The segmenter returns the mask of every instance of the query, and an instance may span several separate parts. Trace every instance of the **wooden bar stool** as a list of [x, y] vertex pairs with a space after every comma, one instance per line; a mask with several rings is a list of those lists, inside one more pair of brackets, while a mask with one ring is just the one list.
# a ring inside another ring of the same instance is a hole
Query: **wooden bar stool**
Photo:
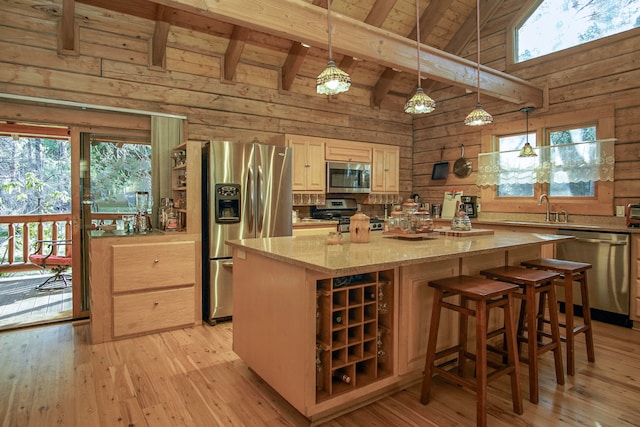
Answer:
[[[564, 287], [565, 295], [565, 322], [559, 325], [565, 329], [565, 335], [560, 338], [566, 343], [567, 375], [575, 376], [575, 336], [580, 333], [584, 333], [586, 340], [587, 357], [589, 362], [595, 362], [595, 355], [592, 330], [588, 288], [587, 283], [587, 270], [593, 267], [591, 264], [578, 262], [545, 258], [530, 260], [522, 262], [521, 265], [530, 268], [555, 272], [560, 274], [562, 281], [556, 283]], [[575, 320], [573, 302], [573, 282], [579, 283], [583, 312], [583, 323], [575, 326]]]
[[[513, 316], [513, 295], [519, 287], [505, 283], [469, 276], [460, 276], [429, 282], [429, 286], [434, 287], [433, 307], [428, 342], [428, 348], [425, 363], [425, 369], [420, 401], [424, 404], [429, 403], [432, 379], [432, 375], [436, 374], [458, 385], [475, 391], [477, 400], [477, 426], [487, 426], [487, 386], [489, 382], [506, 374], [510, 375], [514, 413], [523, 414], [523, 408], [519, 377], [519, 364]], [[489, 309], [498, 307], [504, 309], [504, 324], [507, 347], [507, 364], [500, 364], [487, 360], [487, 321]], [[441, 308], [452, 309], [461, 315], [459, 330], [459, 344], [436, 353], [437, 340]], [[476, 351], [474, 355], [467, 351], [467, 332], [469, 316], [476, 316]], [[436, 359], [458, 353], [458, 366], [457, 373], [449, 371], [435, 365]], [[475, 359], [475, 367], [476, 381], [463, 378], [466, 358]], [[446, 298], [460, 296], [460, 304], [444, 301]], [[469, 301], [475, 302], [475, 307], [470, 309], [467, 305]], [[493, 368], [491, 372], [487, 371], [489, 367]]]
[[[561, 350], [557, 303], [553, 281], [561, 276], [556, 273], [511, 266], [505, 266], [481, 271], [481, 274], [490, 279], [502, 281], [518, 285], [523, 292], [514, 296], [521, 298], [521, 308], [519, 318], [517, 335], [518, 347], [520, 342], [526, 342], [528, 349], [526, 362], [529, 366], [529, 381], [530, 401], [537, 404], [539, 400], [538, 357], [549, 351], [553, 351], [555, 364], [556, 382], [561, 385], [565, 384]], [[549, 319], [545, 319], [545, 299], [548, 300], [549, 314]], [[544, 326], [545, 322], [550, 325], [550, 332], [545, 331]], [[536, 309], [536, 296], [538, 296], [539, 304]], [[524, 337], [525, 323], [527, 333]], [[551, 340], [545, 342], [544, 338]]]

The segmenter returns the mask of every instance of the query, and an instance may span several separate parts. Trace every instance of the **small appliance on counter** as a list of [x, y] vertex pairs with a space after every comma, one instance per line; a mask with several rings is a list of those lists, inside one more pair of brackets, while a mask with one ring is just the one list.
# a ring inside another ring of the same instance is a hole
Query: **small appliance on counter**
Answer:
[[477, 196], [461, 196], [460, 205], [459, 210], [467, 214], [469, 218], [477, 218]]
[[640, 227], [640, 204], [628, 204], [626, 208], [626, 223], [627, 227]]
[[[338, 231], [345, 233], [349, 231], [350, 218], [357, 212], [357, 204], [356, 199], [346, 198], [344, 199], [326, 199], [324, 205], [312, 206], [311, 209], [311, 217], [315, 219], [338, 220]], [[384, 220], [371, 218], [370, 223], [371, 231], [382, 231], [384, 228]]]

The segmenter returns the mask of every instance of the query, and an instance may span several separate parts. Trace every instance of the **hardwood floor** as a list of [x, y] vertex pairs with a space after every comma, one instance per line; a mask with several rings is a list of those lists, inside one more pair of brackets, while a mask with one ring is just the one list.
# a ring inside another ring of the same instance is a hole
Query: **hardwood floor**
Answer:
[[[5, 426], [274, 426], [303, 426], [309, 423], [253, 373], [231, 350], [232, 322], [173, 331], [97, 345], [88, 344], [88, 322], [73, 324], [67, 323], [0, 333], [0, 425]], [[587, 364], [582, 333], [579, 337], [576, 377], [568, 377], [564, 387], [555, 384], [552, 355], [548, 353], [541, 358], [540, 403], [535, 405], [528, 402], [528, 387], [523, 387], [525, 413], [519, 417], [512, 412], [509, 383], [507, 377], [492, 383], [489, 390], [488, 419], [490, 426], [640, 426], [640, 332], [595, 322], [596, 364]], [[328, 427], [375, 426], [475, 426], [475, 395], [435, 378], [431, 404], [424, 406], [419, 403], [419, 384], [323, 424]], [[521, 381], [526, 385], [528, 369], [522, 369]]]

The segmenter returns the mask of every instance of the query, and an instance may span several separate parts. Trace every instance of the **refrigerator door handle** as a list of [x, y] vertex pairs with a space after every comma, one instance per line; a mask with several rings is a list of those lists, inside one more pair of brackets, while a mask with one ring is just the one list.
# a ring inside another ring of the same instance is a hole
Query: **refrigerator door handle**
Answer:
[[221, 263], [222, 267], [228, 269], [232, 270], [233, 266], [233, 261], [231, 260], [226, 262]]
[[258, 202], [257, 213], [258, 216], [257, 221], [257, 234], [261, 236], [264, 220], [264, 202], [263, 197], [264, 197], [262, 189], [264, 184], [264, 178], [261, 164], [258, 167], [258, 176], [256, 182], [256, 190]]
[[245, 215], [246, 221], [245, 221], [249, 234], [253, 234], [254, 216], [254, 203], [255, 205], [254, 194], [256, 192], [249, 190], [253, 188], [253, 168], [249, 167], [247, 175], [247, 183], [245, 187], [246, 191], [250, 193], [247, 198], [249, 205], [247, 211], [248, 215]]

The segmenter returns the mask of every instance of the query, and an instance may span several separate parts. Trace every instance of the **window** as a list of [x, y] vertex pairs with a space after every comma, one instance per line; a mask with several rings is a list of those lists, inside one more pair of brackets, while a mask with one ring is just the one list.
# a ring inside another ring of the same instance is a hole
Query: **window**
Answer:
[[151, 194], [151, 146], [146, 140], [144, 143], [100, 140], [93, 140], [91, 146], [91, 191], [94, 204], [91, 212], [98, 213], [136, 213], [136, 192], [145, 191]]
[[[572, 214], [612, 215], [614, 210], [613, 202], [614, 154], [614, 114], [612, 106], [605, 106], [583, 111], [576, 111], [545, 116], [541, 115], [529, 119], [530, 128], [528, 138], [523, 130], [525, 126], [520, 120], [495, 124], [482, 130], [482, 151], [478, 157], [477, 184], [480, 189], [483, 212], [512, 212], [535, 213], [539, 211], [538, 201], [541, 194], [548, 194], [555, 210], [564, 210]], [[520, 150], [527, 141], [533, 147], [536, 157], [519, 157]]]
[[[497, 151], [500, 152], [500, 166], [504, 171], [512, 165], [516, 166], [511, 168], [514, 174], [518, 174], [518, 160], [520, 150], [527, 141], [532, 147], [536, 146], [536, 133], [529, 133], [529, 138], [525, 133], [517, 135], [501, 136], [497, 137]], [[526, 182], [512, 175], [508, 176], [502, 175], [497, 186], [498, 197], [532, 197], [534, 194], [534, 187], [532, 182]]]
[[53, 136], [21, 136], [17, 135], [0, 135], [0, 215], [37, 215], [71, 213], [71, 150], [68, 138], [57, 138]]
[[640, 0], [543, 0], [521, 24], [515, 28], [515, 63], [525, 61], [632, 29], [640, 26]]

